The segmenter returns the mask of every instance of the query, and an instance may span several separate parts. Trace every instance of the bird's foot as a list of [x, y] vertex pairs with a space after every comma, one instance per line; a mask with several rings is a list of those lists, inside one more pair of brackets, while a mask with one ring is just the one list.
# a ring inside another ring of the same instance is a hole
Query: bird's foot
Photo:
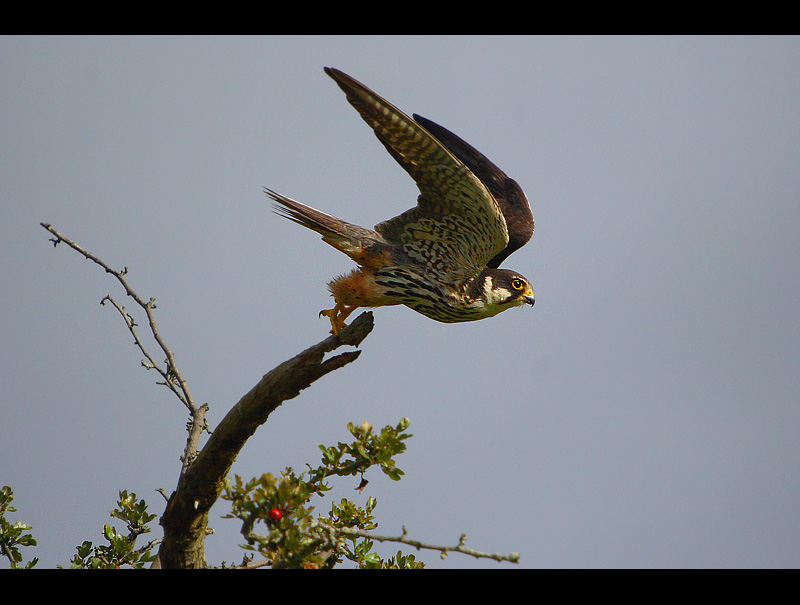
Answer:
[[334, 308], [320, 311], [319, 316], [326, 316], [330, 319], [332, 327], [331, 334], [338, 334], [338, 332], [346, 326], [345, 319], [357, 308], [357, 305], [349, 306], [337, 302]]

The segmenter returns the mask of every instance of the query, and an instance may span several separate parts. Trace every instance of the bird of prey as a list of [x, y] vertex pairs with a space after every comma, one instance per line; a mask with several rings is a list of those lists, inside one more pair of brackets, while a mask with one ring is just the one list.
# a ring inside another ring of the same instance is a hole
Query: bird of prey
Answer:
[[351, 273], [334, 278], [328, 285], [336, 306], [319, 312], [330, 319], [333, 335], [346, 325], [345, 320], [356, 308], [403, 304], [430, 318], [442, 322], [463, 322], [487, 318], [513, 307], [535, 304], [531, 283], [518, 272], [498, 267], [509, 255], [529, 241], [535, 228], [529, 201], [518, 184], [473, 147], [443, 127], [414, 113], [412, 118], [345, 73], [327, 66], [324, 70], [334, 80], [394, 159], [412, 176], [420, 191], [416, 206], [369, 229], [339, 219], [265, 188], [265, 193], [274, 200], [276, 212], [322, 235], [322, 240], [346, 254], [359, 265]]

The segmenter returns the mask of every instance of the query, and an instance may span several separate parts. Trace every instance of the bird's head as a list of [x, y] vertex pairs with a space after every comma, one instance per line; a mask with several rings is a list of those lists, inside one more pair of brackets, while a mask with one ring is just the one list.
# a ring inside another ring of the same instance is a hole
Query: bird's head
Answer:
[[535, 301], [533, 289], [529, 281], [522, 275], [514, 271], [506, 269], [485, 268], [474, 281], [475, 293], [478, 298], [483, 298], [487, 311], [494, 315], [512, 307], [521, 306], [527, 304], [533, 306]]

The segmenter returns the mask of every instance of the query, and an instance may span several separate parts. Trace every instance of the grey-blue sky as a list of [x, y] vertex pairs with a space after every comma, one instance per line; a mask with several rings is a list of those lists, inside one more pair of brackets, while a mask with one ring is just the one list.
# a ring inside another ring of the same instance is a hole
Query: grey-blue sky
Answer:
[[[403, 109], [434, 119], [472, 143], [522, 184], [531, 200], [538, 227], [532, 241], [504, 264], [527, 275], [536, 286], [537, 306], [464, 326], [437, 324], [404, 308], [379, 309], [361, 359], [280, 408], [241, 454], [233, 471], [248, 476], [316, 460], [316, 443], [344, 440], [348, 421], [388, 424], [408, 415], [414, 436], [399, 464], [408, 474], [399, 485], [370, 476], [383, 532], [399, 531], [402, 522], [414, 536], [447, 544], [466, 531], [471, 547], [500, 552], [521, 551], [523, 566], [797, 566], [800, 434], [798, 317], [800, 180], [800, 38], [486, 37], [189, 37], [0, 38], [0, 196], [0, 350], [2, 483], [14, 486], [20, 517], [34, 526], [43, 565], [65, 564], [82, 539], [98, 540], [118, 489], [133, 489], [161, 512], [156, 487], [174, 487], [183, 439], [184, 409], [144, 371], [118, 316], [97, 304], [104, 293], [122, 294], [106, 275], [63, 247], [53, 250], [38, 222], [46, 220], [116, 267], [129, 266], [131, 281], [143, 296], [157, 296], [160, 325], [198, 399], [211, 403], [211, 425], [267, 370], [325, 335], [326, 279], [349, 269], [350, 261], [309, 232], [272, 214], [260, 188], [267, 186], [347, 220], [370, 226], [413, 205], [415, 185], [386, 153], [321, 67], [340, 67]], [[238, 560], [236, 526], [214, 517], [209, 560]], [[427, 556], [431, 566], [495, 566], [463, 558]]]

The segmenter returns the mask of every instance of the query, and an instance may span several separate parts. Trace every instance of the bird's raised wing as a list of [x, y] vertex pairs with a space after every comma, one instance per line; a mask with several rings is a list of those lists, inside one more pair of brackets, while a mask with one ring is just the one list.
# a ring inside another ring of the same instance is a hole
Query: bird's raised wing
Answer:
[[438, 274], [447, 282], [464, 282], [474, 277], [508, 245], [508, 233], [504, 216], [497, 201], [485, 184], [452, 152], [424, 127], [362, 84], [340, 71], [326, 67], [325, 72], [333, 78], [346, 95], [348, 100], [372, 129], [391, 155], [412, 176], [420, 191], [417, 206], [396, 217], [378, 224], [375, 228], [387, 241], [402, 247], [408, 256], [427, 270]]
[[527, 196], [517, 182], [508, 176], [484, 155], [468, 143], [447, 129], [432, 121], [417, 114], [413, 114], [413, 119], [420, 124], [440, 142], [444, 145], [479, 178], [492, 194], [499, 206], [505, 218], [509, 240], [506, 248], [488, 262], [489, 267], [496, 268], [511, 254], [529, 241], [534, 231], [534, 219]]

